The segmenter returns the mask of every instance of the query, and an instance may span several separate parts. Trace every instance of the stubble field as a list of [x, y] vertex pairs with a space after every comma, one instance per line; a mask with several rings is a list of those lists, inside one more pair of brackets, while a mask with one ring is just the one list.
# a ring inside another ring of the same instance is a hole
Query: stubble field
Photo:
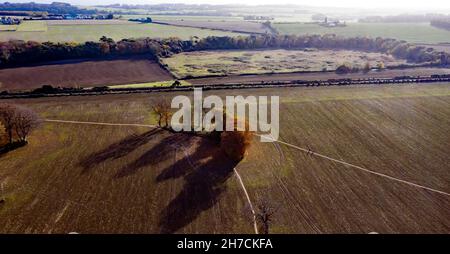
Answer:
[[[448, 233], [450, 229], [450, 197], [398, 182], [312, 155], [282, 144], [263, 144], [255, 140], [246, 159], [237, 165], [230, 162], [216, 149], [216, 145], [202, 138], [169, 133], [142, 127], [126, 127], [60, 123], [46, 123], [30, 138], [30, 145], [0, 157], [0, 177], [6, 202], [0, 209], [0, 233], [64, 233], [75, 231], [82, 233], [253, 233], [247, 201], [232, 169], [236, 168], [240, 174], [253, 202], [262, 199], [269, 200], [277, 209], [271, 233], [367, 233], [373, 231], [384, 233]], [[220, 96], [235, 94], [250, 95], [279, 95], [281, 100], [280, 113], [281, 133], [280, 140], [377, 172], [446, 192], [450, 192], [449, 161], [447, 152], [449, 148], [450, 84], [419, 85], [269, 89], [213, 92]], [[116, 95], [24, 100], [14, 101], [32, 108], [45, 118], [88, 122], [155, 123], [150, 113], [149, 99], [154, 96], [176, 96], [168, 93], [160, 95]]]

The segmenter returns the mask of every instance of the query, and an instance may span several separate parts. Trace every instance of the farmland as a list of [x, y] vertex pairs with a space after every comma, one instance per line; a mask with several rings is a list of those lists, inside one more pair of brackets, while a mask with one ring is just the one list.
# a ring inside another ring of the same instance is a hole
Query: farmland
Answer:
[[350, 37], [360, 36], [377, 37], [392, 38], [401, 40], [405, 40], [412, 43], [445, 43], [450, 41], [450, 31], [436, 28], [431, 26], [427, 23], [358, 23], [348, 23], [346, 27], [338, 27], [332, 28], [320, 26], [316, 24], [296, 23], [276, 23], [272, 25], [282, 34], [296, 34], [300, 35], [305, 34], [333, 34]]
[[18, 26], [16, 25], [0, 25], [0, 32], [12, 31], [16, 31]]
[[[98, 41], [100, 37], [105, 36], [118, 40], [126, 38], [139, 38], [144, 37], [159, 38], [178, 37], [182, 39], [189, 39], [193, 36], [203, 37], [217, 35], [215, 36], [239, 35], [236, 33], [213, 30], [181, 27], [153, 24], [125, 23], [122, 20], [112, 24], [104, 24], [104, 21], [99, 21], [99, 23], [91, 23], [96, 21], [90, 21], [85, 24], [70, 24], [64, 23], [64, 24], [53, 22], [53, 25], [48, 25], [44, 22], [37, 27], [34, 20], [31, 25], [27, 25], [27, 31], [20, 32], [20, 27], [28, 23], [27, 21], [20, 25], [18, 31], [0, 31], [0, 41], [17, 40], [31, 40], [41, 42], [51, 41], [54, 42], [75, 42]], [[43, 28], [44, 24], [47, 28], [44, 32]], [[30, 26], [35, 30], [31, 30]]]
[[372, 66], [376, 66], [379, 62], [383, 62], [387, 66], [396, 66], [407, 62], [403, 60], [398, 60], [388, 55], [376, 53], [368, 53], [344, 50], [335, 51], [329, 50], [322, 50], [306, 49], [304, 50], [267, 50], [245, 51], [207, 51], [191, 52], [174, 55], [173, 57], [163, 59], [163, 62], [169, 66], [169, 70], [179, 77], [184, 77], [189, 76], [196, 77], [210, 75], [252, 74], [273, 73], [300, 72], [313, 71], [317, 72], [325, 70], [331, 71], [335, 70], [340, 65], [347, 63], [362, 69], [367, 62]]
[[[281, 144], [253, 143], [246, 159], [237, 165], [229, 164], [208, 140], [139, 127], [102, 126], [85, 124], [46, 123], [30, 137], [30, 145], [0, 157], [0, 178], [4, 186], [6, 201], [0, 209], [0, 233], [65, 233], [73, 231], [84, 233], [154, 233], [167, 232], [190, 233], [252, 233], [252, 226], [247, 217], [248, 209], [245, 197], [231, 169], [235, 167], [240, 173], [252, 200], [265, 197], [278, 208], [272, 229], [272, 233], [364, 233], [375, 231], [382, 233], [447, 233], [450, 226], [450, 201], [448, 197], [400, 183], [306, 153]], [[313, 151], [378, 172], [449, 193], [448, 153], [449, 148], [450, 83], [429, 85], [416, 85], [304, 88], [216, 91], [216, 95], [280, 95], [281, 140], [302, 147], [310, 147]], [[150, 99], [155, 96], [172, 96], [176, 94], [120, 95], [19, 100], [14, 101], [32, 108], [44, 118], [91, 122], [152, 124], [156, 121], [150, 113]]]
[[[174, 85], [175, 80], [171, 80], [169, 81], [155, 82], [143, 83], [129, 84], [121, 85], [117, 85], [109, 86], [109, 88], [114, 89], [122, 89], [139, 88], [143, 88], [162, 87], [169, 87]], [[180, 82], [180, 85], [178, 86], [188, 86], [193, 85], [188, 82], [183, 80], [178, 82]]]
[[306, 81], [316, 81], [321, 80], [325, 81], [331, 79], [364, 79], [368, 78], [383, 79], [389, 78], [391, 79], [402, 76], [429, 76], [434, 74], [443, 75], [450, 75], [450, 68], [439, 68], [417, 67], [417, 68], [376, 71], [371, 71], [367, 73], [362, 72], [345, 74], [337, 74], [334, 72], [321, 72], [299, 73], [286, 73], [243, 75], [231, 75], [216, 77], [210, 77], [190, 78], [186, 79], [191, 83], [197, 85], [233, 84], [243, 84], [248, 83], [252, 84], [264, 82], [291, 81], [303, 80]]
[[123, 20], [135, 19], [142, 18], [150, 17], [155, 21], [208, 21], [240, 21], [244, 20], [240, 17], [232, 16], [204, 16], [182, 15], [166, 15], [156, 14], [152, 14], [150, 15], [121, 15], [120, 19]]
[[207, 29], [212, 29], [217, 30], [238, 32], [245, 33], [256, 33], [263, 34], [272, 32], [271, 29], [266, 26], [262, 23], [255, 22], [241, 21], [203, 21], [191, 20], [193, 21], [185, 20], [178, 21], [176, 20], [169, 20], [165, 21], [159, 21], [162, 23], [175, 26], [189, 27]]
[[19, 25], [16, 31], [17, 32], [46, 32], [47, 30], [47, 23], [44, 21], [25, 21]]
[[112, 59], [84, 61], [68, 61], [52, 62], [42, 65], [24, 67], [7, 69], [0, 69], [0, 90], [28, 90], [47, 85], [66, 87], [85, 87], [111, 85], [118, 85], [173, 80], [172, 75], [163, 69], [156, 63], [148, 59], [148, 56], [138, 56], [136, 57], [118, 58]]

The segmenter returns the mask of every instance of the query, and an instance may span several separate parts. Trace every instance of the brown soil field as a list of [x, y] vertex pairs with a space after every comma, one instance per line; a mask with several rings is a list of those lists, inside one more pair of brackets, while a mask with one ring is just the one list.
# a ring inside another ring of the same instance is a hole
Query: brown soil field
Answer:
[[270, 29], [265, 26], [261, 23], [256, 22], [238, 21], [205, 21], [183, 20], [184, 21], [178, 20], [165, 20], [157, 23], [172, 25], [175, 26], [180, 26], [210, 29], [238, 32], [245, 33], [271, 33]]
[[259, 74], [257, 75], [232, 75], [221, 77], [210, 77], [202, 78], [186, 79], [191, 83], [197, 85], [231, 84], [242, 83], [254, 83], [276, 81], [289, 81], [302, 80], [309, 81], [335, 79], [345, 79], [349, 78], [353, 79], [366, 78], [393, 78], [399, 76], [427, 76], [435, 74], [450, 74], [450, 68], [437, 68], [420, 67], [416, 68], [399, 70], [384, 70], [380, 72], [376, 71], [373, 71], [367, 74], [363, 73], [339, 74], [332, 72], [296, 73]]
[[[30, 145], [0, 156], [0, 180], [6, 202], [0, 208], [0, 233], [66, 233], [74, 231], [81, 233], [253, 233], [252, 224], [249, 220], [248, 204], [232, 168], [238, 169], [252, 202], [262, 199], [268, 200], [277, 210], [271, 227], [271, 233], [366, 233], [374, 231], [381, 233], [450, 233], [450, 197], [378, 176], [297, 150], [282, 144], [253, 142], [246, 158], [237, 165], [229, 162], [217, 149], [217, 145], [201, 138], [138, 127], [101, 126], [82, 124], [44, 123], [30, 138]], [[450, 83], [425, 84], [300, 88], [212, 91], [205, 91], [205, 96], [213, 94], [223, 97], [229, 95], [280, 96], [280, 140], [377, 172], [442, 191], [450, 192], [449, 160], [448, 153], [450, 142]], [[150, 113], [150, 99], [154, 97], [175, 96], [180, 93], [116, 95], [56, 98], [20, 99], [8, 101], [32, 108], [44, 118], [79, 121], [153, 124], [155, 120]]]
[[68, 61], [44, 65], [5, 69], [0, 69], [0, 90], [27, 90], [40, 87], [43, 85], [48, 85], [66, 87], [85, 87], [115, 85], [163, 81], [165, 81], [173, 79], [170, 73], [161, 68], [158, 64], [143, 57], [109, 60], [81, 61]]

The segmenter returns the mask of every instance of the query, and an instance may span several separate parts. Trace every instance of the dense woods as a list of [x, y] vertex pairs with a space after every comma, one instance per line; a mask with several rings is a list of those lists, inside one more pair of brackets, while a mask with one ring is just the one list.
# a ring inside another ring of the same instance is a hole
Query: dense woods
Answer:
[[346, 38], [333, 35], [305, 35], [301, 36], [291, 35], [260, 35], [258, 36], [218, 37], [213, 36], [202, 39], [195, 38], [185, 41], [176, 38], [160, 39], [143, 38], [139, 39], [125, 39], [117, 42], [110, 38], [102, 37], [98, 42], [74, 43], [58, 43], [46, 42], [42, 43], [30, 41], [16, 41], [0, 42], [0, 67], [16, 66], [47, 61], [88, 58], [94, 58], [121, 55], [148, 54], [157, 57], [167, 57], [179, 53], [188, 51], [209, 50], [277, 48], [290, 49], [315, 48], [322, 49], [347, 49], [391, 54], [396, 57], [414, 63], [428, 63], [446, 65], [450, 64], [450, 54], [421, 46], [415, 46], [403, 41], [392, 39], [359, 37], [351, 38]]

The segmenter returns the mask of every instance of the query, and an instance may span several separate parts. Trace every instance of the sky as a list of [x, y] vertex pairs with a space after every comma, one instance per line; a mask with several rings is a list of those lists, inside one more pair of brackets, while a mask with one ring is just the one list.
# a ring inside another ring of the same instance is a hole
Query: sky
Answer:
[[[51, 2], [56, 1], [67, 2], [79, 5], [96, 5], [117, 3], [136, 4], [174, 3], [197, 4], [244, 4], [252, 5], [279, 4], [295, 4], [309, 6], [332, 7], [359, 8], [381, 8], [385, 9], [394, 8], [399, 9], [403, 8], [408, 9], [414, 9], [418, 10], [423, 9], [450, 9], [450, 0], [373, 0], [369, 1], [363, 0], [316, 0], [312, 1], [292, 0], [217, 0], [130, 0], [61, 0], [8, 0], [10, 2]], [[6, 0], [0, 0], [2, 2]]]

